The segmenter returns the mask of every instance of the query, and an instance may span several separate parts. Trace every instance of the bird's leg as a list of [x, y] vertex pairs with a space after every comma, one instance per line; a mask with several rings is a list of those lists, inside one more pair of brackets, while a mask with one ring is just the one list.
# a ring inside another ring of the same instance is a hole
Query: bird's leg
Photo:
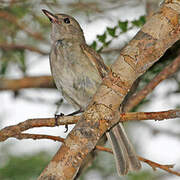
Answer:
[[55, 126], [58, 126], [58, 121], [57, 121], [59, 117], [61, 117], [65, 115], [62, 113], [59, 114], [56, 114], [54, 115], [55, 119]]
[[[78, 110], [73, 112], [65, 116], [71, 116], [76, 115], [83, 112], [83, 110], [81, 109]], [[65, 115], [62, 113], [59, 114], [55, 114], [55, 125], [58, 126], [58, 121], [57, 121], [59, 117], [61, 117]], [[65, 124], [65, 129], [67, 129], [63, 132], [66, 133], [68, 130], [68, 124]]]
[[[76, 115], [80, 113], [85, 112], [81, 109], [78, 110], [73, 112], [67, 115], [67, 116], [71, 116]], [[65, 133], [68, 131], [68, 124], [66, 124], [65, 127], [66, 128]]]

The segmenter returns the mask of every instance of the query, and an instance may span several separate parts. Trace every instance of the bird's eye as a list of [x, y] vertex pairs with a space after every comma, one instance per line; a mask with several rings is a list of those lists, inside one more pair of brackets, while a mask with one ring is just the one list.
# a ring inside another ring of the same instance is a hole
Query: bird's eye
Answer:
[[69, 24], [70, 22], [69, 18], [65, 18], [64, 21], [66, 24]]

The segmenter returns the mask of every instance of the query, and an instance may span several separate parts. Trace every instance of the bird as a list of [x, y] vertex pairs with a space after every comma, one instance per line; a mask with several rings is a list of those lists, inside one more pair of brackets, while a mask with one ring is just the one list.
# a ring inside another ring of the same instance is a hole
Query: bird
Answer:
[[[48, 17], [51, 23], [52, 27], [51, 34], [52, 44], [49, 58], [50, 62], [51, 72], [56, 85], [68, 103], [72, 104], [74, 108], [80, 112], [85, 110], [95, 94], [103, 79], [111, 69], [107, 66], [106, 66], [101, 56], [93, 49], [87, 45], [85, 39], [83, 31], [76, 19], [69, 15], [63, 14], [54, 14], [42, 8], [43, 13]], [[127, 136], [122, 123], [120, 123], [107, 132], [106, 134], [111, 145], [115, 159], [116, 164], [116, 168], [119, 175], [126, 175], [130, 171], [137, 171], [142, 167], [139, 160], [132, 145]]]

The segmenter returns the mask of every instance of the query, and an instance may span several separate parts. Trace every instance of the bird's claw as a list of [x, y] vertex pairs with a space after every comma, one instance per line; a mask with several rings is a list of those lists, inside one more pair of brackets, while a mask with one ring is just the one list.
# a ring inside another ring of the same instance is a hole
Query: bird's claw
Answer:
[[[64, 116], [64, 114], [62, 113], [58, 114], [55, 114], [55, 125], [58, 126], [58, 118]], [[68, 129], [68, 125], [66, 123], [65, 128], [64, 134], [65, 133], [67, 133]]]
[[55, 114], [55, 126], [58, 126], [58, 118], [64, 116], [64, 114], [62, 113], [58, 114]]

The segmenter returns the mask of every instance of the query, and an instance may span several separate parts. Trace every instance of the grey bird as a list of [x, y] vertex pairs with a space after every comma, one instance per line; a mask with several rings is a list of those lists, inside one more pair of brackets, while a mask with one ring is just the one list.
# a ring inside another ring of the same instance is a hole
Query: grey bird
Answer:
[[[52, 75], [54, 79], [56, 85], [66, 100], [75, 107], [76, 110], [85, 110], [102, 81], [102, 80], [106, 75], [108, 73], [109, 69], [104, 63], [100, 55], [94, 50], [87, 45], [84, 36], [83, 32], [78, 22], [72, 17], [68, 15], [64, 14], [54, 14], [48, 11], [43, 9], [44, 14], [48, 17], [51, 22], [52, 26], [51, 38], [53, 43], [50, 54], [50, 63]], [[112, 146], [113, 151], [115, 159], [117, 170], [119, 175], [126, 175], [129, 170], [136, 171], [140, 169], [141, 165], [133, 148], [124, 130], [122, 123], [120, 123], [114, 127], [106, 134]]]

